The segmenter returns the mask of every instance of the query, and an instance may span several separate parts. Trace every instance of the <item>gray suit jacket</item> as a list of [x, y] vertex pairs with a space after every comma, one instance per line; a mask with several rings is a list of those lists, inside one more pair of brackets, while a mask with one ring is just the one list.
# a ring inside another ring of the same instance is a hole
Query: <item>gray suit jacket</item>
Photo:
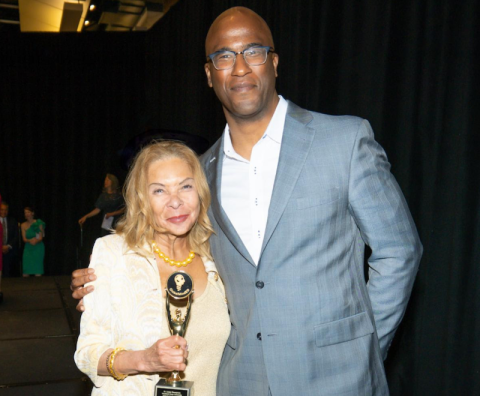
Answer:
[[[356, 396], [388, 395], [383, 360], [406, 308], [422, 252], [422, 247], [405, 200], [392, 174], [384, 151], [374, 139], [372, 129], [367, 121], [352, 116], [334, 117], [307, 111], [289, 102], [277, 172], [259, 264], [255, 266], [248, 252], [221, 206], [221, 178], [223, 155], [223, 136], [202, 158], [212, 194], [210, 217], [217, 233], [211, 239], [212, 251], [221, 276], [225, 282], [232, 324], [231, 333], [224, 353], [217, 384], [218, 396], [263, 395], [347, 395]], [[365, 282], [363, 263], [365, 243], [371, 247], [369, 282]]]

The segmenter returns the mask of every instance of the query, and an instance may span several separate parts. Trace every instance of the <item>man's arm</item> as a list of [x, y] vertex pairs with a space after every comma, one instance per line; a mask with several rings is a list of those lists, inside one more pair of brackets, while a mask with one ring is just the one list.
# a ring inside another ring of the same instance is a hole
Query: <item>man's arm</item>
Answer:
[[373, 250], [369, 260], [369, 279], [367, 287], [375, 320], [376, 327], [383, 358], [385, 359], [395, 332], [404, 315], [416, 275], [423, 249], [414, 223], [403, 195], [394, 177], [390, 172], [390, 165], [382, 148], [374, 139], [372, 130], [368, 122], [364, 120], [358, 131], [352, 155], [349, 188], [349, 208], [365, 242]]
[[77, 311], [83, 312], [85, 309], [83, 303], [83, 297], [90, 293], [94, 291], [94, 286], [90, 285], [85, 288], [84, 285], [89, 282], [96, 280], [95, 270], [92, 268], [86, 268], [73, 271], [72, 275], [72, 279], [70, 287], [72, 291], [72, 298], [80, 300], [76, 307]]

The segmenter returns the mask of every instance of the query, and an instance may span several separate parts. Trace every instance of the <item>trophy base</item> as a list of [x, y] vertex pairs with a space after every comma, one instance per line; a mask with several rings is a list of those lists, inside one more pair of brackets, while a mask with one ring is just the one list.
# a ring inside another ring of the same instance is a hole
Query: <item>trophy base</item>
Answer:
[[173, 383], [169, 383], [164, 379], [160, 379], [158, 383], [156, 384], [155, 389], [155, 396], [194, 396], [193, 383], [192, 381], [180, 381]]

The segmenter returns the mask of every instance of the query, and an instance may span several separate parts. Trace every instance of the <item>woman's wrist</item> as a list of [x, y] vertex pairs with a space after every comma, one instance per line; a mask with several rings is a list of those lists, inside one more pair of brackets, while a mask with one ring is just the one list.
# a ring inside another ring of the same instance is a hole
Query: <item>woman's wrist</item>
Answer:
[[139, 355], [139, 351], [126, 350], [118, 353], [115, 359], [115, 363], [114, 368], [116, 372], [121, 374], [128, 375], [135, 374], [141, 372], [139, 368], [140, 362]]
[[124, 380], [129, 374], [123, 372], [119, 369], [121, 357], [122, 354], [126, 352], [124, 348], [119, 347], [116, 348], [109, 354], [106, 362], [108, 371], [111, 376], [118, 381]]
[[145, 350], [137, 351], [134, 360], [134, 365], [138, 373], [139, 372], [149, 372], [147, 369], [145, 356], [147, 352], [146, 348]]

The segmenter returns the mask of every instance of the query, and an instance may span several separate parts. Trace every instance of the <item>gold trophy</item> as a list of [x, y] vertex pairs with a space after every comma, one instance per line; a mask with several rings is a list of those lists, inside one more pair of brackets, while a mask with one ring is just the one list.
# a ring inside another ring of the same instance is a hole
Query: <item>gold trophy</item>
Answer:
[[[166, 305], [167, 317], [170, 331], [172, 335], [177, 335], [184, 337], [190, 314], [191, 308], [191, 300], [193, 292], [193, 280], [186, 272], [178, 271], [171, 274], [167, 281], [166, 296]], [[181, 379], [178, 371], [173, 371], [168, 379], [162, 379], [156, 384], [155, 391], [155, 396], [194, 396], [193, 381], [185, 381]], [[187, 298], [186, 312], [183, 319], [180, 309], [176, 309], [174, 318], [172, 318], [170, 307], [170, 298], [178, 300]]]

